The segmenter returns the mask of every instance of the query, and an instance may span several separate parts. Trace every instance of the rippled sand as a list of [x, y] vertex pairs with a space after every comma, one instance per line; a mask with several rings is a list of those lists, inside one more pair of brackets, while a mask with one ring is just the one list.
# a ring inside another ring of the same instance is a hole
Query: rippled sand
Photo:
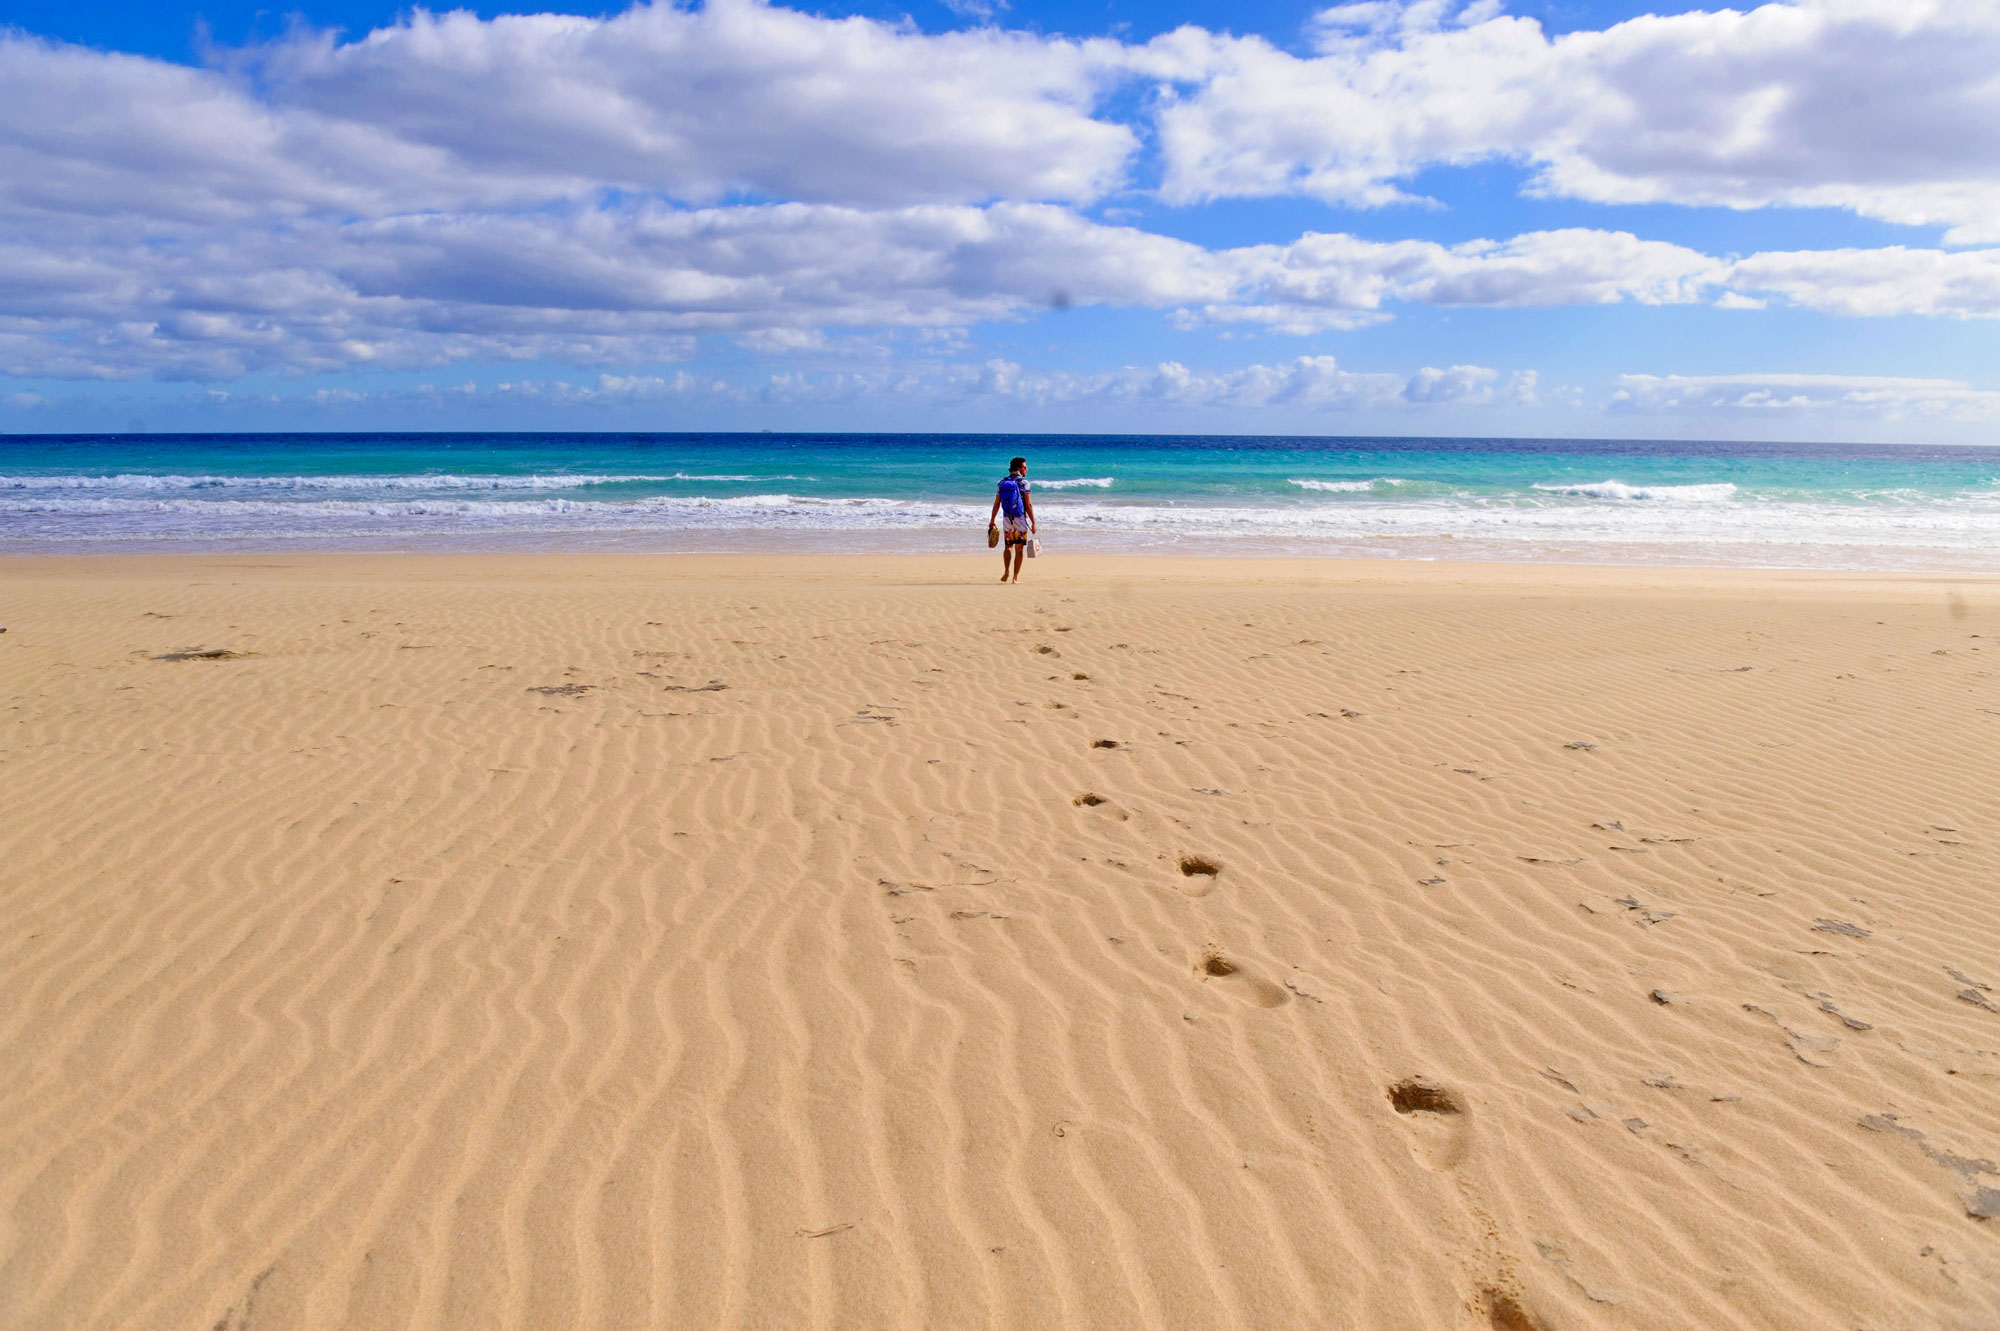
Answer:
[[0, 1323], [10, 1328], [849, 1327], [1976, 1328], [2000, 1323], [2000, 584], [1965, 581], [1508, 567], [1043, 558], [1018, 588], [989, 585], [994, 560], [596, 557], [10, 560], [0, 589]]

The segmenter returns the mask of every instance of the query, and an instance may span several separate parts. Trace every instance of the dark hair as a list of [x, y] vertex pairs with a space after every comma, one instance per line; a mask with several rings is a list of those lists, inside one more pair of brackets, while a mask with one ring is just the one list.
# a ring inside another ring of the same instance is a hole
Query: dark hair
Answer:
[[1010, 473], [1026, 466], [1027, 460], [1023, 457], [1017, 456], [1011, 459], [1009, 466]]

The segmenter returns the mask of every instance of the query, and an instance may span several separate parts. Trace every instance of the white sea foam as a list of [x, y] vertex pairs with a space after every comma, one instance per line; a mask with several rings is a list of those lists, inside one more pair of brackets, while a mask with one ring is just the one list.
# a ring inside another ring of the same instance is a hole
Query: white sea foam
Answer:
[[1375, 478], [1370, 480], [1344, 480], [1330, 481], [1311, 479], [1290, 479], [1289, 484], [1309, 491], [1351, 493], [1371, 491], [1378, 487], [1395, 487], [1409, 483], [1401, 478]]
[[[1060, 509], [1061, 525], [1073, 530], [1315, 538], [1358, 536], [1484, 536], [1515, 541], [1656, 542], [1770, 542], [1816, 544], [1990, 545], [2000, 518], [2000, 502], [1940, 504], [1912, 512], [1909, 507], [1774, 501], [1754, 505], [1559, 505], [1497, 495], [1481, 501], [1458, 499], [1407, 500], [1368, 505], [1271, 506], [1073, 502]], [[45, 534], [95, 518], [138, 532], [339, 536], [357, 530], [492, 531], [626, 530], [860, 530], [870, 525], [917, 530], [983, 523], [987, 506], [885, 497], [818, 497], [778, 492], [731, 496], [656, 496], [619, 500], [542, 496], [506, 499], [443, 495], [292, 499], [179, 495], [129, 496], [0, 493], [0, 515], [41, 519]]]
[[1554, 483], [1536, 484], [1533, 488], [1539, 491], [1617, 500], [1663, 500], [1687, 502], [1716, 502], [1734, 498], [1738, 487], [1728, 482], [1703, 484], [1673, 485], [1632, 485], [1613, 479], [1584, 483]]
[[1098, 478], [1046, 479], [1032, 480], [1031, 489], [1051, 489], [1090, 488], [1107, 489], [1113, 487], [1114, 477]]
[[441, 474], [274, 476], [153, 474], [0, 476], [0, 491], [119, 491], [147, 493], [173, 491], [523, 491], [564, 490], [623, 483], [710, 482], [736, 483], [809, 479], [790, 475], [762, 476], [747, 474], [693, 474], [677, 472], [664, 474], [543, 474], [492, 476]]
[[779, 516], [839, 510], [926, 511], [941, 507], [882, 497], [824, 498], [776, 493], [725, 497], [654, 497], [622, 501], [550, 498], [503, 501], [448, 498], [394, 498], [343, 500], [308, 500], [93, 497], [0, 498], [0, 514], [27, 514], [99, 516], [183, 515], [225, 524], [248, 518], [329, 519], [358, 516], [401, 519], [446, 516], [505, 520], [515, 523], [551, 515], [643, 520], [664, 515], [718, 510]]
[[[1486, 558], [1596, 558], [1831, 567], [2000, 568], [2000, 493], [1962, 492], [1930, 503], [1833, 501], [1767, 494], [1757, 502], [1587, 502], [1597, 496], [1550, 492], [1426, 494], [1432, 487], [1387, 488], [1367, 502], [1273, 503], [1123, 502], [1097, 490], [1074, 496], [1044, 513], [1044, 538], [1059, 548], [1433, 555]], [[818, 497], [781, 491], [611, 498], [611, 492], [376, 489], [195, 487], [154, 489], [0, 488], [0, 551], [99, 548], [254, 548], [260, 545], [377, 545], [486, 549], [521, 541], [547, 548], [783, 548], [947, 550], [983, 533], [988, 505], [880, 496]]]

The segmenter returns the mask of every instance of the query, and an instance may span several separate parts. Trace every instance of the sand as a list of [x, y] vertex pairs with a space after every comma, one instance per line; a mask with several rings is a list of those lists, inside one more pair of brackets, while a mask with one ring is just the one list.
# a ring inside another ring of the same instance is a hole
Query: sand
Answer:
[[310, 557], [8, 560], [0, 585], [0, 1326], [42, 1329], [856, 1327], [1993, 1328], [2000, 1313], [2000, 584], [1963, 579], [1393, 564], [1043, 558], [1018, 588], [990, 585], [995, 558]]

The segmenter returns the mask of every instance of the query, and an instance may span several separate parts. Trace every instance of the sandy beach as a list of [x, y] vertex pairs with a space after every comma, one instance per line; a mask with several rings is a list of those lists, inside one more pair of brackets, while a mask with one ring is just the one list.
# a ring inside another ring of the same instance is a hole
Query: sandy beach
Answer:
[[1018, 588], [991, 584], [997, 559], [595, 556], [10, 559], [0, 578], [0, 1324], [12, 1330], [678, 1327], [1966, 1328], [2000, 1324], [2000, 582], [1968, 578], [1260, 560], [1039, 559]]

